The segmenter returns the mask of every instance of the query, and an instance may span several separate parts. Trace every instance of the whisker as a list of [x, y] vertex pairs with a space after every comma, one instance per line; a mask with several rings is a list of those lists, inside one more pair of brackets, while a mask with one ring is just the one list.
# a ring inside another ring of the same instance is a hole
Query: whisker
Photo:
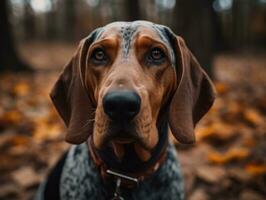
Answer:
[[82, 129], [87, 128], [87, 127], [90, 123], [95, 122], [95, 118], [91, 118], [93, 119], [88, 119], [81, 128]]

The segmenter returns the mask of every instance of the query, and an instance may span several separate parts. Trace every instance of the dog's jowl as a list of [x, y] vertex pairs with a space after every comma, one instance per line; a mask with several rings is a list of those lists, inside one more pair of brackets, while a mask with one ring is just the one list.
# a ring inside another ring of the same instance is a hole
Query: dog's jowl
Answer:
[[53, 169], [45, 182], [40, 187], [35, 199], [60, 199], [64, 200], [111, 199], [168, 199], [180, 200], [184, 198], [183, 180], [180, 167], [174, 147], [168, 139], [170, 133], [180, 142], [188, 144], [195, 142], [194, 127], [210, 108], [214, 100], [215, 94], [213, 85], [181, 37], [177, 36], [168, 28], [164, 26], [145, 21], [135, 21], [133, 22], [116, 22], [97, 29], [81, 41], [77, 50], [66, 66], [52, 89], [51, 96], [54, 105], [67, 126], [66, 141], [74, 144]]

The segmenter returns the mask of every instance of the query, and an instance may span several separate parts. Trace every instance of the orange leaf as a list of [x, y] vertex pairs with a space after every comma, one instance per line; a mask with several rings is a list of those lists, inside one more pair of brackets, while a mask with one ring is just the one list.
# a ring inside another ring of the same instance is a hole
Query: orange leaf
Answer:
[[31, 138], [27, 136], [20, 135], [16, 135], [11, 139], [11, 143], [16, 146], [19, 145], [27, 145], [31, 142], [30, 141]]
[[14, 93], [19, 96], [27, 96], [25, 95], [29, 94], [30, 89], [28, 84], [23, 82], [19, 82], [21, 83], [16, 84], [14, 88], [13, 89]]
[[243, 148], [237, 147], [239, 148], [233, 148], [224, 153], [214, 152], [209, 153], [208, 158], [208, 160], [214, 163], [219, 164], [223, 164], [236, 160], [242, 160], [246, 158], [249, 154], [250, 153], [248, 149], [244, 148]]
[[3, 114], [5, 115], [1, 116], [0, 121], [1, 123], [6, 124], [11, 124], [9, 123], [14, 124], [18, 123], [22, 120], [22, 116], [21, 112], [20, 112], [16, 110], [12, 110], [10, 111]]
[[228, 90], [228, 86], [223, 83], [219, 82], [216, 82], [215, 85], [216, 91], [217, 89], [218, 94], [222, 94], [227, 92]]
[[210, 138], [214, 138], [222, 140], [227, 140], [231, 138], [237, 134], [237, 133], [233, 128], [233, 127], [227, 124], [220, 121], [218, 121], [206, 127], [200, 127], [196, 129], [196, 135], [198, 140], [201, 140]]
[[249, 173], [253, 175], [261, 175], [266, 174], [266, 164], [248, 164], [247, 166], [246, 164], [245, 170]]
[[258, 125], [263, 124], [265, 120], [264, 119], [262, 115], [254, 109], [246, 109], [243, 114], [244, 114], [244, 117], [246, 120], [254, 125]]
[[39, 124], [35, 129], [34, 134], [33, 132], [33, 137], [36, 141], [40, 141], [51, 140], [61, 138], [59, 137], [63, 135], [62, 132], [62, 127], [60, 125], [56, 124], [49, 124], [41, 123], [43, 124]]

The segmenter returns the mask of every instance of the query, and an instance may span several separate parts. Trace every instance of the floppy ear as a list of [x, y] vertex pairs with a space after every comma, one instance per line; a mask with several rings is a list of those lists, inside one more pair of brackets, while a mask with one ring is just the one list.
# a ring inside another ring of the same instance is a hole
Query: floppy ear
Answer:
[[63, 71], [56, 82], [50, 94], [51, 99], [59, 114], [65, 123], [67, 127], [66, 137], [65, 138], [67, 142], [75, 144], [79, 144], [87, 140], [90, 134], [92, 134], [93, 128], [93, 124], [92, 120], [94, 117], [94, 109], [85, 88], [84, 82], [83, 82], [85, 74], [87, 61], [87, 52], [89, 47], [92, 42], [95, 35], [95, 32], [94, 32], [80, 42], [79, 46], [76, 52], [70, 61], [65, 67]]
[[175, 52], [177, 80], [178, 86], [173, 97], [170, 105], [169, 116], [169, 122], [172, 132], [176, 139], [182, 143], [189, 144], [195, 142], [194, 128], [197, 122], [203, 117], [213, 104], [215, 97], [215, 90], [213, 85], [210, 79], [206, 73], [201, 67], [196, 59], [190, 51], [181, 37], [173, 35], [172, 40]]

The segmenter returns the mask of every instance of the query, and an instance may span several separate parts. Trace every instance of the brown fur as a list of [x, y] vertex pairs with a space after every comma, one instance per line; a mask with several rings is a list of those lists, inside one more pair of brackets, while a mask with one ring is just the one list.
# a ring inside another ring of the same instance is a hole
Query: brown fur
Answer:
[[[158, 130], [157, 128], [159, 116], [162, 112], [162, 108], [165, 108], [164, 112], [169, 112], [169, 124], [174, 136], [180, 141], [184, 143], [191, 143], [195, 141], [194, 130], [194, 126], [198, 121], [209, 109], [214, 99], [214, 88], [210, 80], [187, 47], [183, 39], [178, 36], [174, 36], [172, 32], [166, 28], [163, 29], [173, 36], [170, 42], [169, 43], [159, 34], [155, 25], [149, 22], [139, 21], [130, 23], [124, 22], [118, 22], [105, 26], [98, 38], [93, 42], [90, 37], [82, 41], [78, 50], [60, 77], [51, 94], [53, 100], [58, 110], [68, 127], [67, 140], [72, 143], [80, 143], [86, 140], [90, 134], [93, 134], [93, 141], [97, 149], [100, 149], [111, 142], [118, 158], [122, 158], [124, 154], [123, 145], [119, 142], [112, 140], [111, 127], [112, 122], [104, 112], [102, 102], [105, 94], [110, 91], [117, 90], [129, 90], [134, 91], [141, 97], [141, 106], [140, 111], [130, 124], [128, 124], [127, 131], [134, 135], [135, 143], [135, 151], [144, 162], [150, 158], [150, 153], [158, 142]], [[166, 57], [165, 61], [155, 66], [149, 63], [145, 60], [145, 56], [151, 49], [156, 47], [160, 48], [165, 53]], [[102, 48], [108, 56], [108, 62], [100, 65], [94, 63], [90, 57], [96, 48]], [[173, 63], [172, 54], [175, 54], [175, 63]]]
[[[93, 98], [97, 103], [94, 132], [94, 143], [96, 147], [101, 148], [106, 139], [110, 121], [102, 108], [102, 101], [103, 97], [108, 91], [115, 90], [120, 90], [127, 89], [136, 91], [141, 98], [141, 110], [134, 120], [134, 122], [136, 129], [137, 138], [142, 146], [138, 145], [136, 147], [138, 155], [145, 157], [143, 160], [147, 160], [149, 157], [149, 153], [145, 149], [149, 150], [154, 148], [158, 141], [158, 136], [156, 124], [160, 108], [162, 107], [163, 99], [167, 99], [167, 96], [173, 92], [176, 86], [176, 81], [174, 69], [171, 66], [170, 59], [158, 66], [147, 66], [143, 58], [150, 48], [158, 46], [164, 49], [167, 54], [167, 48], [154, 30], [139, 28], [134, 39], [132, 39], [127, 59], [123, 56], [122, 47], [122, 38], [116, 35], [119, 35], [120, 27], [115, 30], [112, 26], [111, 30], [107, 28], [102, 36], [96, 42], [92, 44], [88, 51], [89, 55], [98, 46], [100, 46], [108, 51], [110, 62], [104, 66], [94, 66], [93, 63], [89, 62], [86, 75], [88, 80], [87, 84], [97, 86]], [[122, 148], [117, 147], [115, 151], [121, 150], [116, 154], [121, 154]], [[109, 36], [111, 31], [113, 36]]]

